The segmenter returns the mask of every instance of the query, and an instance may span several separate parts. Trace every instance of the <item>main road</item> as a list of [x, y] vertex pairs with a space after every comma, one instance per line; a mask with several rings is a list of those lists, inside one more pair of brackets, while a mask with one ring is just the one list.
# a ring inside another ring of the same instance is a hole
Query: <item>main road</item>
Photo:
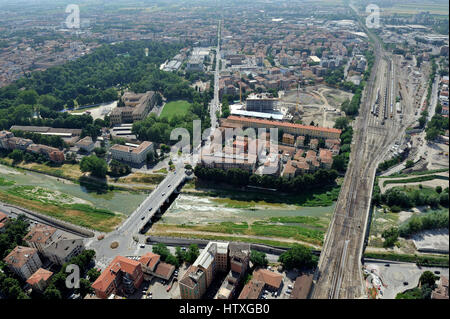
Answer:
[[382, 72], [380, 66], [381, 59], [385, 56], [390, 59], [383, 50], [380, 42], [362, 25], [375, 44], [375, 61], [362, 98], [359, 114], [354, 123], [354, 131], [351, 156], [348, 168], [335, 209], [331, 223], [327, 233], [317, 269], [314, 278], [312, 298], [323, 299], [335, 299], [340, 298], [347, 299], [362, 298], [365, 294], [362, 275], [361, 263], [364, 241], [367, 227], [372, 189], [377, 165], [383, 158], [391, 145], [398, 136], [401, 127], [395, 121], [395, 117], [389, 118], [382, 125], [382, 121], [370, 112], [371, 107], [374, 102], [377, 88], [381, 87], [383, 77], [378, 73]]

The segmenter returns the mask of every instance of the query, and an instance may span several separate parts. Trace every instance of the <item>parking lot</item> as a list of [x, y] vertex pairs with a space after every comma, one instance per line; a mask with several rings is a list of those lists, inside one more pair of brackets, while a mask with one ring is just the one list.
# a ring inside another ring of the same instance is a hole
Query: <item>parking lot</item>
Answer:
[[275, 293], [265, 290], [263, 292], [261, 299], [289, 299], [291, 294], [292, 289], [294, 285], [295, 281], [299, 274], [299, 273], [295, 271], [290, 271], [280, 272], [277, 270], [272, 268], [268, 270], [270, 270], [274, 272], [282, 275], [283, 277], [282, 283], [279, 291]]
[[412, 263], [404, 263], [381, 261], [372, 261], [364, 263], [365, 270], [374, 275], [373, 277], [376, 284], [381, 292], [378, 296], [381, 299], [394, 299], [397, 294], [409, 289], [411, 289], [417, 286], [421, 275], [426, 270], [434, 272], [438, 276], [445, 275], [448, 279], [449, 272], [449, 268], [427, 267], [420, 267]]

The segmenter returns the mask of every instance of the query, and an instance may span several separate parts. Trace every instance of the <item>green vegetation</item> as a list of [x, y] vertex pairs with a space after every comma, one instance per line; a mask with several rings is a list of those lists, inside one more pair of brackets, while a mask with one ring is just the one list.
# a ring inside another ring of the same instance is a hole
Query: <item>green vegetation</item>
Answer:
[[404, 224], [400, 228], [398, 234], [403, 237], [408, 237], [423, 230], [427, 230], [444, 228], [448, 229], [449, 225], [449, 211], [448, 210], [444, 211], [437, 211], [421, 215], [416, 215], [412, 217]]
[[125, 164], [113, 159], [110, 163], [109, 166], [109, 170], [110, 170], [108, 174], [113, 177], [118, 177], [122, 176], [127, 175], [130, 173], [131, 173], [131, 168], [129, 165]]
[[0, 186], [11, 186], [15, 184], [15, 182], [13, 181], [8, 180], [3, 177], [0, 177]]
[[289, 270], [295, 268], [299, 269], [306, 268], [313, 268], [317, 265], [318, 261], [318, 257], [313, 254], [310, 248], [299, 245], [294, 245], [292, 248], [280, 255], [279, 260], [283, 267]]
[[348, 119], [344, 117], [337, 119], [334, 127], [337, 128], [342, 129], [342, 133], [340, 137], [341, 139], [341, 144], [340, 151], [338, 155], [333, 156], [333, 161], [332, 168], [342, 173], [346, 171], [349, 161], [351, 148], [351, 144], [353, 135], [353, 128], [348, 125]]
[[379, 164], [377, 169], [377, 173], [384, 171], [402, 162], [402, 156], [400, 155], [394, 157]]
[[[66, 271], [67, 266], [73, 264], [78, 266], [80, 271], [80, 276], [83, 277], [87, 274], [90, 267], [95, 256], [95, 250], [85, 250], [78, 255], [74, 257], [67, 263], [63, 265], [59, 272], [56, 273], [51, 277], [49, 285], [45, 290], [43, 294], [44, 299], [65, 299], [73, 293], [79, 293], [82, 298], [89, 293], [93, 293], [93, 288], [92, 290], [91, 284], [93, 281], [91, 277], [90, 280], [83, 278], [80, 279], [80, 288], [68, 288], [66, 284], [66, 280], [70, 273]], [[92, 271], [88, 273], [92, 273]]]
[[400, 179], [386, 180], [383, 182], [383, 186], [385, 186], [389, 184], [397, 184], [414, 183], [428, 181], [436, 179], [439, 179], [448, 180], [448, 177], [444, 176], [437, 175], [431, 174], [433, 175], [428, 175], [410, 178], [408, 179]]
[[439, 277], [434, 275], [431, 271], [426, 271], [422, 273], [422, 274], [419, 280], [419, 286], [414, 288], [398, 294], [395, 299], [431, 299], [431, 294], [436, 287], [435, 281], [439, 279]]
[[420, 266], [439, 267], [449, 267], [449, 256], [421, 255], [414, 255], [391, 253], [381, 253], [367, 252], [363, 254], [365, 258], [369, 258], [387, 260], [397, 261], [404, 262], [411, 262], [415, 263]]
[[397, 227], [392, 227], [388, 229], [384, 231], [383, 230], [382, 236], [385, 240], [383, 243], [383, 247], [387, 248], [390, 247], [394, 246], [398, 238], [399, 232], [399, 231]]
[[183, 117], [187, 115], [191, 106], [192, 105], [188, 102], [183, 100], [179, 100], [177, 101], [173, 101], [166, 104], [165, 105], [163, 110], [161, 114], [160, 115], [161, 118], [168, 118], [169, 121], [175, 116]]
[[37, 133], [21, 131], [17, 130], [13, 130], [14, 136], [23, 138], [30, 139], [35, 143], [37, 144], [41, 144], [53, 147], [58, 148], [66, 147], [67, 145], [66, 144], [60, 136], [53, 136], [45, 135]]
[[[222, 233], [225, 234], [238, 234], [263, 237], [269, 237], [290, 238], [301, 241], [307, 242], [318, 245], [322, 244], [323, 238], [327, 225], [324, 223], [320, 224], [316, 221], [311, 226], [307, 221], [293, 217], [281, 217], [281, 219], [288, 220], [289, 222], [280, 223], [275, 219], [256, 221], [250, 224], [246, 222], [238, 223], [229, 222], [211, 223], [204, 225], [191, 225], [187, 224], [177, 225], [178, 228], [188, 228], [196, 231]], [[172, 227], [175, 225], [166, 225]], [[304, 222], [297, 222], [301, 220]]]
[[4, 191], [0, 190], [0, 201], [15, 205], [39, 212], [49, 216], [81, 226], [105, 232], [111, 231], [120, 222], [121, 217], [108, 210], [96, 208], [86, 204], [72, 203], [72, 198], [66, 194], [56, 193], [40, 187], [23, 185], [13, 187]]
[[[291, 194], [278, 193], [269, 191], [265, 192], [260, 190], [254, 190], [251, 188], [242, 189], [238, 190], [230, 185], [225, 184], [219, 185], [213, 182], [206, 182], [202, 180], [195, 183], [195, 188], [202, 189], [202, 192], [194, 192], [196, 196], [214, 197], [216, 201], [226, 204], [226, 207], [235, 208], [251, 208], [258, 204], [262, 205], [271, 204], [289, 204], [301, 206], [314, 207], [322, 206], [323, 207], [331, 206], [338, 198], [340, 190], [340, 186], [334, 186], [324, 187], [319, 190], [305, 190], [299, 193]], [[189, 192], [185, 190], [183, 192]]]
[[402, 187], [395, 187], [388, 190], [383, 194], [380, 193], [379, 186], [375, 186], [372, 199], [373, 204], [377, 206], [384, 204], [392, 208], [395, 207], [406, 209], [408, 209], [416, 206], [429, 205], [434, 209], [438, 208], [439, 206], [448, 207], [449, 203], [449, 198], [448, 187], [440, 193], [435, 189], [428, 187], [423, 187], [421, 184], [417, 187], [408, 187], [405, 185]]
[[267, 267], [268, 263], [268, 261], [265, 253], [254, 250], [251, 250], [250, 256], [250, 260], [254, 265], [254, 267]]
[[105, 160], [101, 159], [94, 155], [89, 155], [91, 156], [87, 156], [83, 157], [80, 163], [80, 170], [83, 172], [89, 172], [94, 176], [98, 177], [103, 178], [105, 177], [108, 170], [108, 168]]
[[[6, 224], [4, 232], [0, 234], [0, 260], [7, 256], [17, 245], [26, 245], [23, 239], [28, 232], [28, 228], [29, 224], [25, 216], [19, 215], [17, 219], [12, 219]], [[7, 267], [0, 265], [0, 269], [4, 270], [0, 274], [0, 291], [6, 299], [29, 299], [29, 298], [22, 289], [23, 283], [17, 279], [15, 274], [11, 273]]]
[[231, 169], [225, 170], [213, 168], [208, 168], [198, 165], [197, 164], [194, 171], [197, 178], [222, 183], [226, 183], [237, 186], [244, 186], [249, 185], [266, 188], [274, 188], [288, 193], [291, 192], [301, 192], [305, 190], [316, 190], [335, 185], [337, 176], [337, 172], [333, 170], [320, 169], [313, 174], [306, 174], [300, 175], [292, 179], [288, 179], [271, 175], [262, 175], [252, 174], [248, 171], [240, 169]]

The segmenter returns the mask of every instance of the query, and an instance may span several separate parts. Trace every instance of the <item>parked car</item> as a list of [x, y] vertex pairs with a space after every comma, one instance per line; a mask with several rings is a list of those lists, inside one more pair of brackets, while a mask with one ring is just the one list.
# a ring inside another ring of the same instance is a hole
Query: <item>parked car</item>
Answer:
[[434, 271], [435, 274], [440, 274], [440, 271]]
[[140, 248], [145, 248], [145, 245], [143, 243], [141, 246], [140, 244]]

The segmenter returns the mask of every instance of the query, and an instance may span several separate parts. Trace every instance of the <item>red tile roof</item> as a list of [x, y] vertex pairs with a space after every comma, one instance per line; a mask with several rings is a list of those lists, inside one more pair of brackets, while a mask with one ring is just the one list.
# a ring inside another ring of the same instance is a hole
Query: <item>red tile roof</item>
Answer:
[[30, 276], [26, 282], [32, 286], [39, 283], [41, 280], [46, 281], [53, 275], [53, 272], [47, 270], [42, 268], [39, 268], [34, 274]]
[[269, 270], [265, 269], [259, 269], [253, 273], [253, 278], [260, 281], [264, 282], [267, 285], [274, 288], [279, 289], [280, 286], [283, 278], [281, 274], [278, 274]]
[[151, 252], [148, 252], [139, 259], [139, 262], [144, 265], [152, 269], [153, 269], [160, 259], [160, 255], [155, 254]]
[[330, 132], [341, 134], [342, 131], [340, 129], [330, 128], [319, 127], [307, 125], [298, 124], [278, 121], [269, 120], [261, 119], [249, 118], [232, 115], [231, 115], [226, 119], [228, 120], [241, 121], [246, 121], [256, 123], [275, 126], [288, 127], [298, 128], [311, 130], [315, 131]]
[[119, 270], [131, 274], [133, 274], [137, 267], [140, 267], [140, 262], [133, 260], [120, 256], [116, 256], [106, 269], [102, 272], [95, 282], [92, 284], [92, 288], [101, 291], [105, 291], [115, 279]]

